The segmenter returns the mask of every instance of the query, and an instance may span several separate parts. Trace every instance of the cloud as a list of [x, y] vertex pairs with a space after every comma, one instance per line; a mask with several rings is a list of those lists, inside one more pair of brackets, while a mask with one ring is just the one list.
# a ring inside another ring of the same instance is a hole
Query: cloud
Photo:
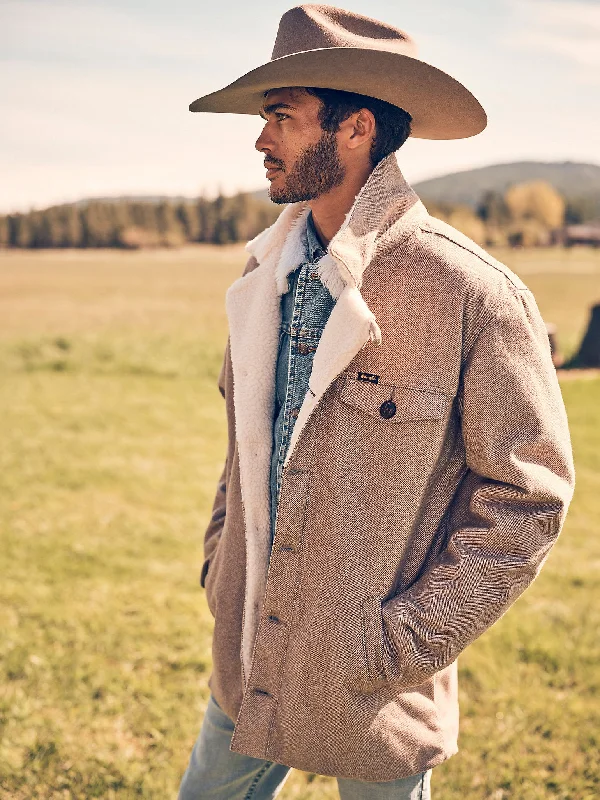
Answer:
[[[191, 115], [187, 105], [195, 98], [226, 83], [225, 68], [235, 77], [248, 53], [241, 46], [224, 59], [222, 41], [196, 22], [197, 6], [185, 19], [160, 9], [161, 17], [124, 8], [108, 8], [83, 0], [79, 2], [34, 0], [0, 0], [0, 67], [9, 80], [0, 81], [0, 173], [2, 177], [0, 213], [91, 195], [161, 192], [196, 194], [201, 190], [232, 192], [245, 183], [254, 186], [265, 180], [259, 157], [253, 149], [258, 118], [231, 122], [226, 130], [216, 115]], [[245, 150], [230, 141], [230, 130], [246, 131]]]
[[175, 19], [137, 15], [122, 9], [104, 7], [86, 2], [72, 3], [67, 0], [49, 3], [44, 0], [4, 0], [0, 7], [0, 51], [2, 58], [82, 64], [102, 61], [107, 69], [144, 60], [183, 62], [217, 57], [220, 51], [217, 42], [199, 41], [197, 33]]
[[583, 83], [595, 83], [599, 81], [600, 53], [600, 5], [596, 3], [580, 2], [568, 2], [564, 0], [512, 0], [511, 7], [516, 18], [517, 28], [504, 42], [522, 49], [532, 49], [560, 56], [570, 61], [575, 68], [574, 73], [575, 79]]
[[244, 115], [242, 119], [221, 120], [222, 115], [199, 115], [188, 112], [188, 104], [198, 93], [193, 75], [183, 76], [175, 83], [170, 74], [145, 70], [131, 71], [125, 76], [98, 68], [75, 69], [65, 64], [54, 66], [49, 77], [46, 65], [5, 63], [11, 73], [18, 72], [19, 80], [0, 87], [2, 122], [0, 129], [0, 173], [2, 177], [0, 213], [88, 196], [128, 193], [154, 194], [162, 192], [196, 195], [202, 190], [214, 193], [219, 187], [229, 194], [243, 185], [253, 187], [265, 181], [261, 158], [252, 146], [260, 130], [260, 118]]

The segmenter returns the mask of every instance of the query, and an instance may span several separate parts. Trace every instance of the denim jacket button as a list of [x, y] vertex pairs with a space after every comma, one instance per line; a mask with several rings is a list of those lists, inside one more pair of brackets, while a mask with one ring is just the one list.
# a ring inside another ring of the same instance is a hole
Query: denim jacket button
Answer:
[[297, 418], [300, 410], [300, 408], [294, 408], [290, 411], [290, 415], [294, 418]]

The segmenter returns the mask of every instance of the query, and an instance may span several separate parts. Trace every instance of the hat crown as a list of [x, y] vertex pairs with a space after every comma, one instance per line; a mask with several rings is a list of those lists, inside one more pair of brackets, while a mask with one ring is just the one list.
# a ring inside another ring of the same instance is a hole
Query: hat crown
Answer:
[[457, 139], [477, 135], [487, 126], [487, 116], [480, 103], [465, 86], [450, 75], [418, 58], [416, 44], [410, 35], [392, 25], [333, 6], [306, 4], [289, 9], [281, 18], [271, 59], [242, 76], [224, 88], [199, 98], [189, 105], [190, 110], [224, 113], [258, 114], [267, 92], [280, 87], [313, 87], [328, 88], [376, 98], [403, 109], [412, 116], [410, 136], [417, 138], [436, 139]]
[[347, 47], [382, 50], [416, 58], [417, 54], [416, 42], [406, 33], [395, 27], [368, 17], [331, 6], [306, 4], [295, 7], [284, 13], [281, 18], [271, 58], [273, 60], [296, 53], [325, 48], [340, 48]]

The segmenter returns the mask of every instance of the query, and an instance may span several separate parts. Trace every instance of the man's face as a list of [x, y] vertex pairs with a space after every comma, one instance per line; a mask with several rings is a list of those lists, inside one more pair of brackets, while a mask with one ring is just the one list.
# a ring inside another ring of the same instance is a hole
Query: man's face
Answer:
[[264, 153], [267, 178], [270, 182], [269, 196], [274, 203], [290, 203], [315, 199], [343, 182], [347, 172], [340, 159], [336, 134], [324, 131], [317, 117], [322, 101], [300, 88], [271, 89], [264, 99], [260, 113], [266, 123], [255, 145], [256, 149]]

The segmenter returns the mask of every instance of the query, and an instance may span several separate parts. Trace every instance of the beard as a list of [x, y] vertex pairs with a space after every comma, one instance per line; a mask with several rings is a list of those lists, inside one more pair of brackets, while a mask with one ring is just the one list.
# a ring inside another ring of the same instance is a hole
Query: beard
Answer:
[[[279, 204], [284, 204], [315, 199], [335, 187], [341, 185], [346, 175], [346, 171], [340, 159], [335, 134], [331, 132], [324, 132], [318, 142], [305, 148], [300, 154], [281, 187], [276, 189], [272, 184], [269, 190], [269, 196], [272, 202]], [[283, 169], [283, 162], [273, 159], [268, 160]]]

